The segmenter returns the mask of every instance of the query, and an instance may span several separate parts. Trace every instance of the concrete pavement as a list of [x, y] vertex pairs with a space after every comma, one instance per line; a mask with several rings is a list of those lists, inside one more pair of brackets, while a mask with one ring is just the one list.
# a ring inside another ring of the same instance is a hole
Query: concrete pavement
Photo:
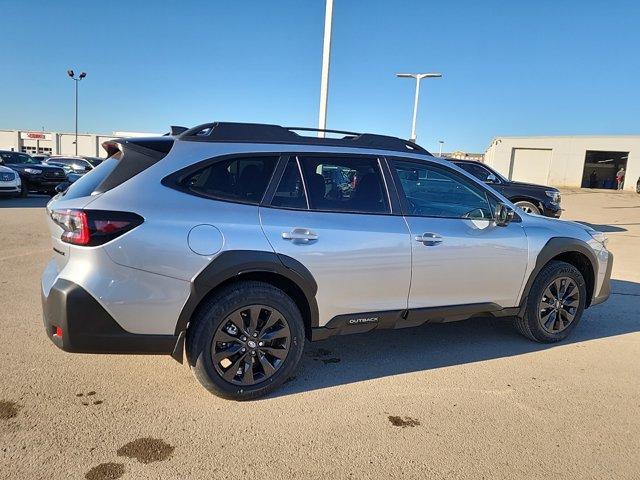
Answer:
[[167, 357], [72, 355], [58, 350], [43, 334], [39, 296], [39, 276], [52, 251], [44, 220], [44, 198], [0, 200], [0, 457], [0, 478], [24, 479], [111, 478], [372, 478], [555, 478], [640, 478], [640, 196], [628, 193], [566, 190], [563, 197], [564, 218], [584, 221], [608, 233], [615, 256], [613, 294], [608, 302], [588, 310], [571, 340], [555, 346], [535, 344], [519, 336], [506, 320], [478, 320], [335, 338], [309, 345], [296, 376], [273, 396], [255, 402], [235, 403], [214, 397], [199, 386], [186, 367]]

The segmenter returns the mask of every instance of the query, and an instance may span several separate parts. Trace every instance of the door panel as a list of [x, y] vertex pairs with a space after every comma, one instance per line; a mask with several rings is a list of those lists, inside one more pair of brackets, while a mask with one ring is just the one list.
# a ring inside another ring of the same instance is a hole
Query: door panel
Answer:
[[261, 222], [265, 233], [276, 253], [289, 256], [299, 261], [311, 272], [318, 286], [317, 299], [320, 320], [318, 325], [323, 326], [335, 316], [356, 313], [406, 309], [411, 273], [411, 249], [409, 232], [404, 218], [398, 215], [370, 213], [390, 211], [387, 193], [384, 188], [379, 160], [375, 157], [323, 156], [290, 157], [270, 201], [271, 207], [260, 207]]
[[[407, 217], [412, 237], [413, 264], [411, 289], [409, 299], [409, 308], [457, 305], [476, 303], [495, 303], [502, 307], [515, 306], [519, 290], [523, 281], [527, 262], [527, 246], [526, 237], [520, 224], [512, 223], [505, 227], [496, 226], [494, 222], [483, 220]], [[438, 242], [419, 241], [414, 238], [427, 233], [438, 236]]]
[[407, 308], [411, 266], [411, 250], [408, 231], [403, 218], [399, 216], [373, 215], [287, 210], [261, 207], [260, 212], [263, 229], [276, 253], [287, 255], [301, 262], [313, 274], [318, 286], [317, 298], [321, 327], [336, 315], [375, 311], [398, 310]]
[[412, 279], [409, 300], [409, 308], [418, 308], [448, 306], [478, 303], [494, 303], [502, 307], [516, 306], [517, 296], [523, 281], [528, 259], [528, 249], [526, 236], [520, 223], [512, 223], [506, 226], [497, 226], [492, 218], [496, 200], [485, 188], [444, 165], [421, 162], [417, 163], [393, 160], [391, 164], [392, 173], [400, 193], [412, 239]]

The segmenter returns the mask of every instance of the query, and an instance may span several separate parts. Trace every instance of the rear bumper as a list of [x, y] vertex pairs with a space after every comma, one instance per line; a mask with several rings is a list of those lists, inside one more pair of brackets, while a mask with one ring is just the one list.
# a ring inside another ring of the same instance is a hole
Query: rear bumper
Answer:
[[608, 254], [607, 265], [602, 285], [599, 292], [596, 293], [591, 303], [591, 306], [599, 304], [605, 302], [609, 297], [611, 293], [610, 284], [610, 279], [612, 270], [613, 260], [613, 255], [610, 251]]
[[[96, 299], [80, 286], [66, 279], [58, 278], [46, 295], [44, 288], [41, 293], [44, 325], [46, 334], [53, 343], [64, 351], [78, 353], [144, 354], [172, 354], [178, 341], [178, 336], [170, 335], [157, 335], [135, 334], [128, 332], [121, 327], [96, 300]], [[56, 334], [57, 328], [62, 330], [62, 336]]]

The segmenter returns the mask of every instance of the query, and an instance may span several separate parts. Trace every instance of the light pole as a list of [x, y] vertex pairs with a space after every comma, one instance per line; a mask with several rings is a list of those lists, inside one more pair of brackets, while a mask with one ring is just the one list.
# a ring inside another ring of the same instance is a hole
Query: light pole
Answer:
[[[319, 113], [318, 125], [318, 129], [322, 130], [326, 129], [327, 101], [328, 93], [329, 71], [331, 44], [332, 18], [333, 4], [333, 0], [326, 0], [325, 23], [324, 30], [323, 53], [322, 64]], [[326, 136], [324, 131], [318, 131], [318, 137], [323, 138]]]
[[418, 73], [414, 74], [408, 73], [397, 73], [396, 76], [402, 78], [414, 78], [416, 81], [413, 114], [411, 135], [410, 140], [414, 142], [417, 140], [416, 129], [417, 112], [419, 95], [420, 85], [420, 81], [424, 78], [438, 78], [442, 77], [442, 73]]
[[78, 84], [81, 80], [85, 78], [87, 74], [85, 72], [81, 72], [77, 79], [73, 70], [68, 70], [67, 73], [70, 78], [75, 81], [75, 155], [78, 156]]
[[444, 142], [443, 140], [440, 140], [438, 141], [439, 145], [439, 157], [442, 157], [442, 150]]

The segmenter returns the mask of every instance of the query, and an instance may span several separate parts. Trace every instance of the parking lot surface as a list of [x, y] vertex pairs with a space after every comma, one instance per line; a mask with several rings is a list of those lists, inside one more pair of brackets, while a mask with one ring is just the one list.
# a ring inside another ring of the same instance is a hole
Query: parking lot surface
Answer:
[[308, 345], [297, 374], [273, 396], [257, 401], [241, 403], [222, 400], [206, 392], [192, 377], [188, 368], [167, 357], [77, 355], [60, 352], [44, 335], [40, 310], [39, 277], [52, 252], [45, 223], [45, 196], [0, 201], [0, 478], [24, 479], [193, 478], [465, 478], [640, 478], [640, 195], [628, 193], [579, 190], [563, 190], [564, 218], [585, 222], [609, 234], [609, 246], [615, 256], [611, 299], [588, 310], [570, 340], [556, 345], [539, 345], [518, 335], [507, 320], [482, 319], [336, 338]]

